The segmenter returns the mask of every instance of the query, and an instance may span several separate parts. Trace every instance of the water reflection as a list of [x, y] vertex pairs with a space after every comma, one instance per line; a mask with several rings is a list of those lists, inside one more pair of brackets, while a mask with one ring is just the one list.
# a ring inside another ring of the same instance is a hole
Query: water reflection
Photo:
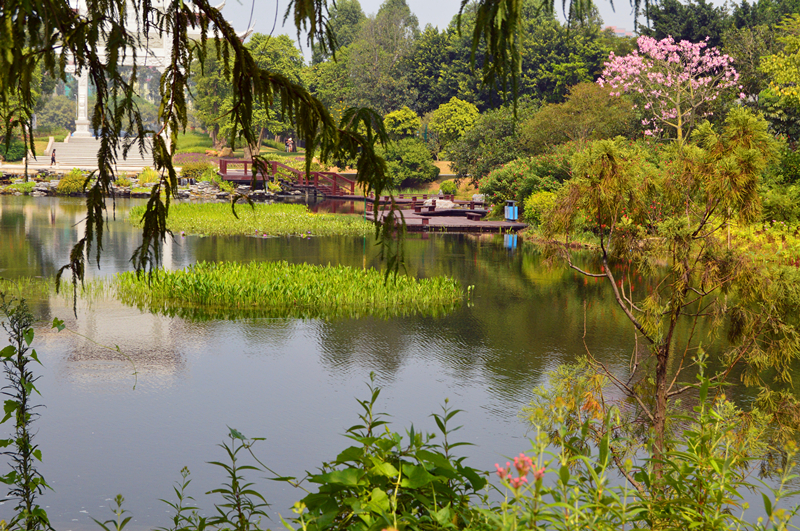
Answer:
[[[56, 529], [96, 529], [89, 515], [106, 520], [110, 497], [122, 492], [133, 517], [131, 531], [166, 525], [168, 514], [158, 498], [172, 498], [171, 486], [184, 464], [192, 470], [194, 495], [208, 512], [210, 500], [201, 495], [223, 480], [206, 462], [223, 457], [216, 446], [232, 426], [252, 437], [266, 437], [259, 454], [280, 472], [295, 475], [333, 457], [348, 444], [339, 434], [357, 421], [358, 407], [353, 397], [363, 398], [371, 370], [385, 388], [379, 409], [392, 413], [396, 428], [435, 429], [429, 416], [447, 398], [464, 412], [458, 419], [460, 438], [477, 445], [468, 449], [470, 465], [490, 470], [495, 462], [528, 448], [525, 427], [516, 414], [530, 399], [530, 390], [543, 382], [545, 372], [584, 353], [587, 346], [614, 371], [626, 375], [633, 334], [604, 286], [565, 269], [548, 265], [534, 248], [504, 249], [502, 236], [410, 235], [407, 244], [408, 274], [416, 276], [449, 275], [475, 290], [471, 300], [442, 318], [421, 317], [312, 319], [260, 318], [191, 322], [181, 318], [143, 313], [112, 300], [79, 301], [78, 319], [71, 317], [71, 301], [59, 295], [31, 302], [43, 325], [37, 331], [37, 348], [44, 364], [41, 386], [44, 404], [38, 438], [45, 457], [42, 471], [55, 490], [43, 498]], [[50, 276], [64, 263], [79, 234], [83, 206], [81, 200], [0, 197], [0, 274], [12, 278], [34, 275]], [[165, 259], [168, 268], [180, 268], [200, 260], [272, 260], [379, 267], [372, 238], [205, 238], [189, 236], [168, 241]], [[117, 220], [109, 222], [100, 269], [92, 268], [90, 275], [105, 276], [130, 268], [128, 260], [139, 241], [137, 231], [122, 221], [132, 201], [117, 204]], [[284, 514], [302, 494], [252, 476], [276, 511]], [[53, 332], [46, 324], [58, 316], [80, 335]], [[6, 518], [11, 508], [0, 503], [0, 518]], [[97, 345], [119, 347], [124, 355]], [[129, 355], [139, 374], [134, 381]], [[642, 281], [634, 289], [647, 289]]]

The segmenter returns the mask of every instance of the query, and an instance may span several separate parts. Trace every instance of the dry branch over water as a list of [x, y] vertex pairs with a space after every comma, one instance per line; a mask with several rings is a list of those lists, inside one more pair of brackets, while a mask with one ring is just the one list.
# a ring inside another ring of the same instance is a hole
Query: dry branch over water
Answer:
[[[356, 216], [311, 213], [305, 205], [289, 204], [259, 204], [253, 205], [241, 204], [236, 206], [236, 213], [238, 217], [234, 216], [229, 203], [179, 203], [171, 205], [167, 221], [167, 228], [174, 233], [213, 235], [229, 235], [278, 236], [311, 234], [315, 236], [344, 235], [364, 236], [374, 234], [374, 225]], [[135, 226], [140, 226], [145, 206], [131, 208], [128, 219]]]
[[257, 317], [278, 317], [325, 318], [371, 316], [385, 317], [414, 314], [437, 316], [451, 311], [460, 304], [462, 293], [458, 281], [445, 277], [418, 279], [400, 275], [386, 283], [384, 272], [372, 269], [360, 269], [343, 266], [320, 266], [305, 264], [290, 264], [283, 261], [240, 263], [232, 262], [210, 263], [200, 262], [183, 270], [173, 271], [160, 270], [150, 278], [130, 272], [119, 273], [115, 278], [118, 299], [125, 304], [156, 313], [193, 319]]

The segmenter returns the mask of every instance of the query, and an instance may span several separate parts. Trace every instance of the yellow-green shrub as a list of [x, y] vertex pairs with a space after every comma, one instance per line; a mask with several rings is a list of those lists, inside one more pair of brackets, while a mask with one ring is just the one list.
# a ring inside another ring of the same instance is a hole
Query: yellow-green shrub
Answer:
[[214, 165], [208, 162], [187, 162], [181, 166], [181, 178], [200, 180], [201, 177], [205, 172], [210, 171], [215, 172], [216, 168]]
[[541, 191], [532, 194], [524, 201], [524, 219], [532, 224], [540, 225], [545, 216], [554, 206], [556, 198], [556, 193], [545, 191]]
[[138, 179], [140, 185], [151, 183], [155, 183], [160, 181], [160, 177], [156, 171], [149, 167], [145, 167], [139, 175]]
[[84, 191], [87, 183], [87, 177], [79, 168], [73, 168], [70, 173], [60, 179], [56, 189], [56, 193], [65, 195], [73, 193], [80, 193]]

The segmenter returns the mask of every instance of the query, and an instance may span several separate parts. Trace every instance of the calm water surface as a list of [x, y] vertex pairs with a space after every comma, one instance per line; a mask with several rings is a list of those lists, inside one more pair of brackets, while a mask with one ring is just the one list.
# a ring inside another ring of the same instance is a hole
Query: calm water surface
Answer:
[[[472, 300], [443, 318], [402, 317], [385, 320], [371, 318], [331, 320], [264, 319], [195, 322], [144, 313], [109, 299], [79, 300], [77, 320], [71, 313], [71, 299], [55, 295], [32, 306], [41, 323], [35, 344], [45, 367], [39, 385], [44, 403], [36, 437], [45, 457], [41, 470], [54, 490], [42, 498], [56, 530], [96, 529], [90, 518], [108, 519], [110, 498], [122, 492], [133, 520], [128, 528], [141, 529], [168, 525], [169, 510], [158, 498], [172, 499], [172, 485], [185, 465], [194, 477], [190, 492], [207, 512], [215, 498], [203, 495], [223, 478], [207, 461], [224, 459], [220, 444], [232, 426], [250, 437], [266, 437], [256, 448], [261, 458], [281, 474], [298, 475], [333, 457], [348, 444], [341, 434], [358, 420], [356, 398], [364, 398], [371, 371], [384, 390], [378, 408], [391, 414], [395, 430], [435, 428], [429, 413], [437, 412], [446, 398], [459, 409], [460, 439], [476, 445], [464, 450], [471, 465], [483, 469], [531, 447], [517, 412], [530, 401], [532, 388], [543, 383], [545, 372], [584, 353], [583, 332], [595, 354], [624, 374], [633, 338], [602, 287], [563, 269], [546, 267], [535, 249], [505, 250], [502, 238], [458, 235], [411, 235], [407, 245], [408, 273], [416, 276], [449, 275], [475, 288]], [[79, 199], [0, 197], [0, 277], [51, 276], [66, 262], [70, 248], [82, 232], [83, 204]], [[180, 268], [200, 260], [263, 260], [379, 266], [372, 238], [225, 238], [179, 237], [167, 244], [164, 261], [167, 268]], [[119, 201], [106, 235], [99, 269], [93, 267], [89, 275], [102, 278], [129, 268], [129, 259], [138, 242], [138, 233], [123, 220], [133, 202]], [[272, 505], [273, 514], [289, 514], [289, 506], [303, 494], [254, 475], [253, 479]], [[46, 324], [58, 316], [77, 334], [52, 332]], [[125, 357], [100, 345], [117, 346], [135, 361], [138, 377]], [[11, 503], [0, 504], [0, 518], [9, 516]]]

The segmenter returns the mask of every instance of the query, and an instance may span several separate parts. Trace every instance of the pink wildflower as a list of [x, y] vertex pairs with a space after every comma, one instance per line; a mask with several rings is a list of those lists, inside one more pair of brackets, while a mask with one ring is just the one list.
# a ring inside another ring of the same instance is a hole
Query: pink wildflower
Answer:
[[510, 463], [506, 463], [507, 468], [504, 469], [500, 467], [500, 465], [496, 463], [495, 465], [497, 470], [496, 472], [498, 476], [501, 480], [504, 480], [510, 476]]
[[533, 474], [534, 478], [536, 481], [540, 481], [543, 477], [545, 473], [545, 466], [540, 469], [533, 468]]
[[514, 465], [520, 477], [526, 476], [530, 470], [532, 466], [532, 461], [529, 457], [522, 453], [519, 456], [514, 458]]
[[520, 488], [522, 485], [527, 483], [527, 478], [525, 477], [520, 477], [518, 478], [511, 478], [510, 477], [509, 482], [512, 488], [516, 490]]

